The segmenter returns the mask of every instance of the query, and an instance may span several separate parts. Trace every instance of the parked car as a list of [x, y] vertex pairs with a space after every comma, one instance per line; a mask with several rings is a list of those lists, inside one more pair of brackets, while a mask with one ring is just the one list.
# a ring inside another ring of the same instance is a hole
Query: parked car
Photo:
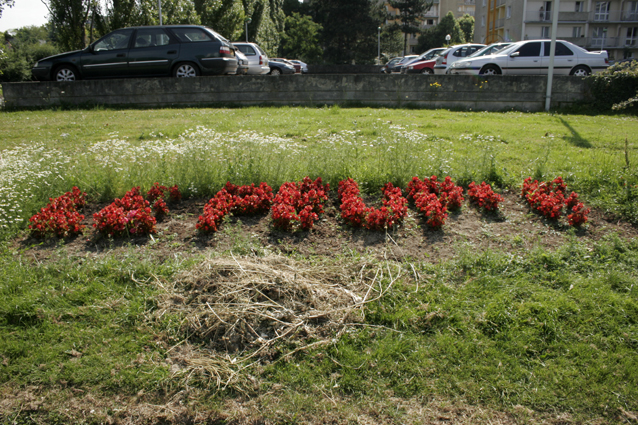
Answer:
[[238, 66], [235, 75], [246, 75], [248, 71], [249, 67], [249, 63], [248, 59], [240, 50], [235, 47], [235, 52], [238, 62]]
[[103, 78], [171, 76], [178, 77], [193, 77], [201, 75], [215, 75], [235, 73], [238, 65], [234, 48], [230, 42], [210, 28], [204, 26], [182, 25], [173, 26], [156, 26], [124, 28], [116, 30], [106, 35], [82, 50], [59, 54], [39, 60], [32, 69], [33, 76], [38, 80], [71, 81], [82, 79]]
[[[392, 60], [386, 65], [386, 69], [385, 73], [400, 73], [401, 71], [401, 67], [406, 63], [418, 57], [417, 55], [408, 55], [406, 56], [394, 59], [398, 59], [396, 62], [392, 63]], [[392, 64], [390, 67], [391, 62]]]
[[426, 61], [434, 59], [443, 51], [447, 49], [444, 48], [433, 48], [403, 64], [401, 68], [400, 72], [406, 74], [408, 66], [414, 63], [422, 61]]
[[308, 73], [308, 68], [307, 64], [299, 60], [290, 60], [293, 64], [297, 64], [300, 65], [301, 69], [301, 73], [304, 74]]
[[405, 69], [404, 73], [409, 74], [434, 74], [433, 68], [436, 63], [436, 57], [431, 59], [410, 63]]
[[270, 70], [269, 74], [276, 76], [283, 74], [295, 74], [295, 69], [293, 65], [286, 63], [282, 61], [270, 60], [269, 63]]
[[494, 43], [480, 49], [476, 51], [467, 57], [476, 57], [490, 55], [494, 54], [500, 50], [511, 45], [513, 42], [502, 42], [498, 43]]
[[271, 59], [271, 61], [276, 61], [280, 62], [293, 66], [295, 70], [295, 73], [301, 73], [301, 65], [299, 64], [294, 63], [294, 62], [287, 59], [281, 58], [273, 58], [275, 59]]
[[440, 53], [439, 57], [437, 57], [436, 62], [433, 67], [434, 73], [438, 75], [446, 74], [447, 69], [450, 65], [458, 60], [469, 56], [486, 45], [480, 44], [462, 44], [460, 45], [453, 46], [446, 50]]
[[393, 58], [389, 61], [381, 68], [380, 72], [383, 73], [387, 73], [387, 74], [391, 73], [391, 69], [403, 58], [401, 57], [397, 57]]
[[[450, 73], [472, 75], [498, 75], [502, 74], [517, 75], [547, 75], [550, 58], [550, 41], [540, 40], [528, 40], [514, 43], [492, 55], [475, 58], [469, 58], [455, 62], [450, 69]], [[554, 63], [554, 75], [565, 75], [586, 76], [606, 69], [609, 63], [607, 51], [590, 52], [567, 41], [557, 40]]]
[[262, 75], [270, 73], [269, 59], [266, 53], [255, 43], [239, 42], [234, 42], [233, 45], [239, 49], [247, 58], [249, 62], [249, 68], [247, 74], [250, 75]]

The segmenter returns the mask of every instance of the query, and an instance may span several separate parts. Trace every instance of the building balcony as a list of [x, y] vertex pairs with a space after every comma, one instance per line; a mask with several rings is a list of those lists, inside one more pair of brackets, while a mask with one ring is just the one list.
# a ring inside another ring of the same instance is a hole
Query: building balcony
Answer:
[[495, 28], [499, 29], [504, 27], [505, 19], [503, 18], [499, 18], [501, 19], [496, 19], [495, 24]]
[[[611, 11], [606, 13], [594, 12], [559, 12], [559, 23], [579, 22], [600, 23], [638, 22], [638, 12], [631, 12]], [[551, 23], [553, 12], [549, 11], [531, 11], [526, 13], [525, 19], [526, 23]]]

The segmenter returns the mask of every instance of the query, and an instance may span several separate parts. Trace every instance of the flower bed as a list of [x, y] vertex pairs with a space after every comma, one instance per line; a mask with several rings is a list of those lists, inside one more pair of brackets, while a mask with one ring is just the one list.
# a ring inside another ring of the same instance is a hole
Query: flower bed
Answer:
[[86, 227], [80, 223], [85, 217], [76, 210], [84, 206], [86, 193], [81, 192], [78, 188], [74, 186], [71, 192], [67, 192], [59, 197], [49, 199], [50, 202], [36, 214], [29, 219], [29, 228], [34, 236], [39, 237], [45, 237], [49, 235], [55, 235], [59, 237], [64, 237], [78, 234]]
[[468, 188], [468, 195], [471, 203], [489, 212], [493, 212], [499, 209], [499, 203], [503, 202], [503, 197], [500, 195], [495, 193], [489, 184], [482, 182], [479, 186], [475, 182], [471, 182]]
[[307, 230], [312, 228], [314, 224], [318, 219], [318, 214], [323, 213], [323, 204], [327, 199], [327, 193], [329, 190], [329, 184], [323, 185], [321, 177], [313, 181], [308, 177], [305, 177], [302, 182], [297, 183], [293, 182], [287, 182], [282, 185], [274, 199], [272, 209], [273, 227], [283, 230], [289, 231], [293, 229], [296, 221], [302, 229]]
[[152, 204], [152, 208], [155, 213], [155, 216], [159, 218], [169, 213], [168, 207], [166, 203], [166, 199], [167, 195], [170, 203], [176, 203], [180, 201], [182, 197], [177, 185], [170, 187], [163, 186], [156, 182], [147, 193], [147, 200]]
[[127, 234], [141, 235], [155, 233], [156, 218], [151, 215], [150, 203], [141, 196], [139, 187], [134, 187], [120, 199], [116, 198], [114, 202], [93, 215], [94, 222], [93, 226], [102, 234], [112, 236], [117, 236]]
[[383, 188], [383, 207], [376, 209], [371, 207], [367, 207], [361, 197], [358, 183], [350, 178], [340, 182], [338, 191], [341, 204], [340, 208], [345, 222], [355, 227], [365, 226], [369, 230], [380, 230], [389, 228], [402, 221], [407, 216], [407, 199], [403, 197], [401, 189], [393, 186], [392, 183], [387, 183]]
[[249, 186], [238, 186], [228, 182], [222, 190], [221, 190], [205, 205], [203, 214], [199, 218], [196, 228], [203, 232], [213, 232], [218, 231], [223, 218], [230, 213], [241, 215], [250, 215], [267, 212], [270, 208], [273, 199], [272, 188], [267, 184], [263, 182], [257, 188], [253, 183]]
[[432, 176], [421, 180], [417, 177], [413, 177], [408, 186], [408, 198], [414, 200], [415, 205], [424, 217], [428, 226], [434, 229], [437, 229], [443, 226], [448, 216], [447, 211], [459, 209], [464, 201], [462, 188], [454, 184], [449, 176], [446, 176], [443, 182], [439, 182], [437, 176]]
[[527, 201], [529, 206], [547, 219], [557, 221], [561, 218], [564, 210], [572, 212], [567, 215], [567, 221], [570, 226], [581, 226], [587, 222], [590, 209], [584, 207], [584, 204], [578, 200], [579, 195], [573, 191], [566, 199], [565, 196], [567, 187], [560, 175], [552, 181], [543, 182], [533, 181], [531, 177], [526, 178], [523, 183], [521, 195]]

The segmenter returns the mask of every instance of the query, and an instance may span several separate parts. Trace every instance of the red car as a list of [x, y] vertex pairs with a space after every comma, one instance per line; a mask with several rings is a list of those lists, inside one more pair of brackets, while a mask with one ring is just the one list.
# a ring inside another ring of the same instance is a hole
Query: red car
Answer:
[[413, 74], [417, 73], [428, 74], [434, 74], [433, 68], [436, 63], [436, 58], [432, 59], [421, 61], [409, 64], [406, 69], [406, 74]]
[[272, 60], [285, 63], [290, 65], [294, 67], [295, 69], [295, 73], [301, 73], [301, 65], [290, 61], [286, 59], [282, 58], [274, 58], [270, 60]]

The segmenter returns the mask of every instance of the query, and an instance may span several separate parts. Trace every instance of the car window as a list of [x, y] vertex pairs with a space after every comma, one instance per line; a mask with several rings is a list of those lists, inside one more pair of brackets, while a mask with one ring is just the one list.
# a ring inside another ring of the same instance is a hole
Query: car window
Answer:
[[258, 46], [255, 46], [260, 53], [261, 55], [266, 56], [267, 56], [265, 52]]
[[[562, 43], [558, 42], [556, 42], [555, 51], [555, 56], [573, 56], [574, 54], [569, 48]], [[551, 44], [550, 42], [545, 42], [544, 45], [544, 56], [550, 56], [550, 52]]]
[[213, 37], [200, 28], [173, 28], [172, 31], [181, 42], [200, 42], [213, 41]]
[[255, 56], [256, 54], [255, 50], [250, 46], [246, 45], [240, 45], [238, 46], [237, 46], [239, 50], [247, 56]]
[[472, 53], [477, 50], [477, 46], [466, 46], [458, 49], [453, 53], [453, 56], [458, 57], [464, 57], [468, 56]]
[[111, 33], [107, 35], [95, 43], [94, 48], [95, 51], [105, 51], [125, 49], [128, 48], [129, 43], [133, 30], [119, 30]]
[[541, 44], [540, 42], [531, 42], [525, 44], [518, 49], [517, 52], [519, 52], [519, 57], [529, 57], [540, 56], [540, 52]]
[[134, 46], [134, 48], [161, 46], [167, 45], [170, 43], [170, 39], [163, 29], [141, 29], [137, 31]]

